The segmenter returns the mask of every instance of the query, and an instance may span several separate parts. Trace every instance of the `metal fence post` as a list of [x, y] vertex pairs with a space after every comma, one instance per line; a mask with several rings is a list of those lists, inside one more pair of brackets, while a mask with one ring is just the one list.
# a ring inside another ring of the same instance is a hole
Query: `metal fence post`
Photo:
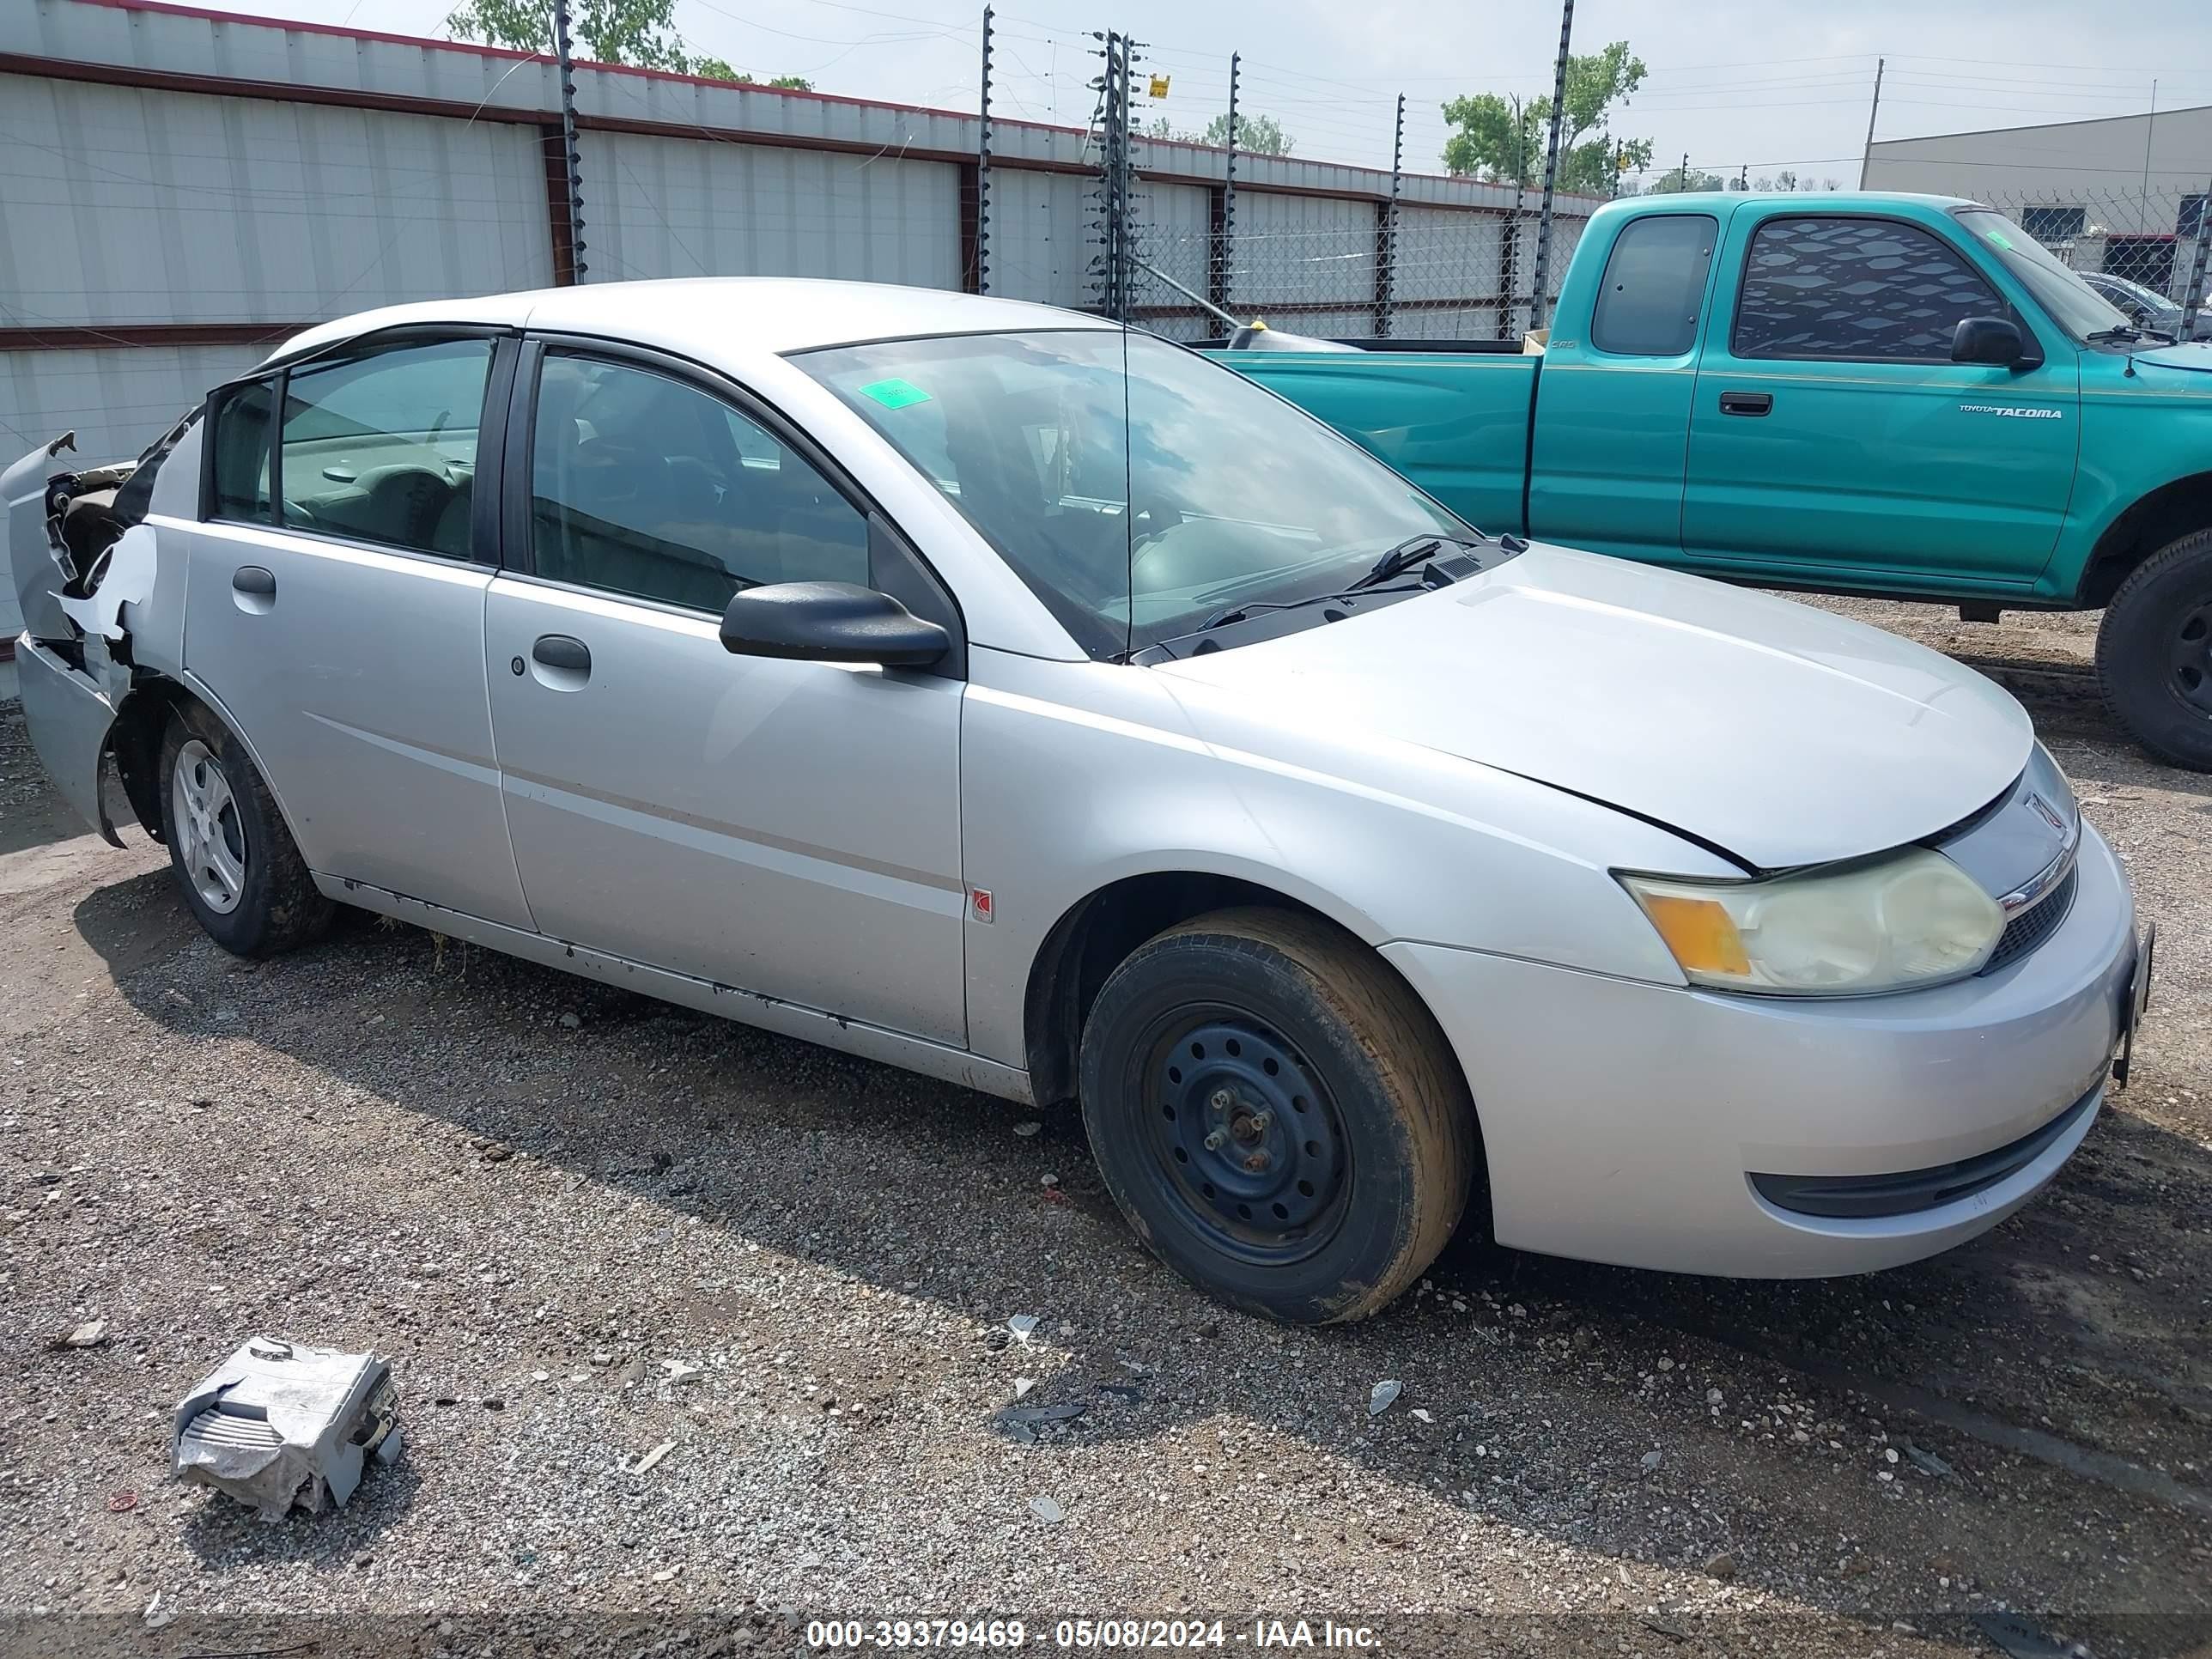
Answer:
[[975, 211], [975, 292], [981, 295], [989, 294], [991, 112], [991, 86], [993, 8], [986, 3], [981, 15], [981, 79]]
[[580, 191], [580, 157], [578, 145], [568, 0], [553, 0], [552, 14], [561, 102], [562, 131], [568, 200], [574, 282], [581, 285], [586, 272]]
[[2185, 342], [2193, 337], [2195, 325], [2204, 300], [2209, 250], [2212, 250], [2212, 184], [2208, 184], [2207, 191], [2197, 204], [2195, 243], [2191, 273], [2183, 301], [2182, 338]]
[[1539, 222], [1531, 308], [1531, 330], [1543, 328], [1546, 319], [1553, 217], [1570, 55], [1573, 0], [1563, 0], [1561, 31], [1555, 69], [1555, 82], [1547, 141], [1546, 167]]
[[1225, 139], [1227, 152], [1220, 226], [1216, 256], [1218, 274], [1214, 301], [1225, 311], [1233, 309], [1230, 295], [1233, 285], [1238, 124], [1237, 105], [1239, 90], [1241, 53], [1233, 52], [1231, 58]]
[[1376, 325], [1378, 338], [1389, 337], [1396, 304], [1395, 283], [1399, 233], [1400, 201], [1402, 181], [1402, 155], [1404, 131], [1405, 95], [1401, 93], [1397, 99], [1390, 190], [1382, 216], [1376, 283]]

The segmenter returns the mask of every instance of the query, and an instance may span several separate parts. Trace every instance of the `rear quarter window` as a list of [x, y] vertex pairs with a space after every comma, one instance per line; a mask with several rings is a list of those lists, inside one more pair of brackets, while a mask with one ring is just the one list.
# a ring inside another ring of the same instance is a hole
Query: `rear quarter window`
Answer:
[[270, 472], [270, 417], [274, 397], [272, 381], [258, 381], [221, 390], [213, 400], [209, 437], [211, 485], [206, 512], [207, 517], [261, 523], [272, 522]]
[[1709, 216], [1677, 214], [1639, 218], [1626, 227], [1616, 240], [1607, 260], [1590, 329], [1590, 344], [1595, 349], [1616, 356], [1674, 356], [1688, 352], [1694, 340], [1718, 228], [1717, 219]]

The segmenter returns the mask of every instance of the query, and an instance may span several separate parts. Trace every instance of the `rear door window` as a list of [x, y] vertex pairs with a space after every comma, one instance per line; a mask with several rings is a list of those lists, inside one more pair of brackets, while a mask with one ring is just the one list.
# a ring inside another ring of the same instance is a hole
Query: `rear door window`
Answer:
[[1632, 221], [1619, 235], [1608, 258], [1591, 325], [1590, 344], [1595, 349], [1614, 355], [1678, 357], [1690, 349], [1695, 337], [1718, 227], [1712, 216], [1677, 214], [1650, 216]]
[[305, 365], [288, 375], [281, 439], [282, 520], [285, 526], [457, 559], [471, 556], [474, 471], [492, 343], [484, 338], [393, 346], [340, 362]]

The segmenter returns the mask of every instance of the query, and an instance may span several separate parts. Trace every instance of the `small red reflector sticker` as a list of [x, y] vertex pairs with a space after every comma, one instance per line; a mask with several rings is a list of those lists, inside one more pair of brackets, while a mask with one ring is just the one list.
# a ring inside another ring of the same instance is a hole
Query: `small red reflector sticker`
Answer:
[[970, 918], [981, 923], [992, 923], [994, 919], [994, 896], [988, 890], [975, 889], [970, 891]]

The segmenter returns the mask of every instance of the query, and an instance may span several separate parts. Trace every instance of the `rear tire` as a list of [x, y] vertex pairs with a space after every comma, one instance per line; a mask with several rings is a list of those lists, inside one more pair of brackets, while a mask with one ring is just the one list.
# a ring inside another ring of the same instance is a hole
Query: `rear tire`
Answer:
[[1370, 948], [1327, 922], [1287, 911], [1253, 908], [1219, 911], [1171, 927], [1138, 949], [1109, 975], [1086, 1022], [1081, 1048], [1081, 1099], [1086, 1128], [1105, 1183], [1133, 1226], [1161, 1258], [1198, 1286], [1247, 1311], [1301, 1324], [1354, 1321], [1379, 1310], [1409, 1285], [1443, 1248], [1464, 1212], [1478, 1159], [1474, 1113], [1458, 1066], [1441, 1032], [1413, 994]]
[[262, 958], [308, 943], [325, 932], [336, 907], [319, 891], [258, 770], [229, 729], [206, 708], [186, 702], [176, 709], [163, 738], [158, 774], [162, 830], [185, 902], [204, 929], [223, 948], [242, 957]]
[[2112, 714], [2138, 742], [2160, 759], [2193, 771], [2212, 771], [2212, 528], [2182, 538], [2154, 554], [2124, 581], [2108, 605], [2097, 640], [2096, 663], [2100, 688]]

